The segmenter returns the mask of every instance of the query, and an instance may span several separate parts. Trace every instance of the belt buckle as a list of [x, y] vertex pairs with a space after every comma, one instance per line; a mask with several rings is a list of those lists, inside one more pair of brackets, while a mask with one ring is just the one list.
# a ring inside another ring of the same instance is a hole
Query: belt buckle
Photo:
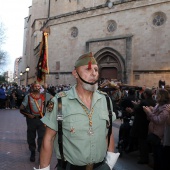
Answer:
[[86, 170], [93, 170], [93, 168], [94, 164], [90, 164], [86, 165]]

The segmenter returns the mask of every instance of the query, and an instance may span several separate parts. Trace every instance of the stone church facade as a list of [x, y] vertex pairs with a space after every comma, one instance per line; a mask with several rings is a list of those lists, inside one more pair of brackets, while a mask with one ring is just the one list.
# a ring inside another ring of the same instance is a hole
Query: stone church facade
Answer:
[[[125, 83], [132, 85], [147, 86], [158, 86], [158, 82], [161, 78], [166, 81], [166, 84], [170, 84], [170, 1], [166, 0], [82, 0], [32, 0], [32, 5], [29, 9], [29, 15], [25, 19], [25, 30], [23, 48], [23, 57], [19, 67], [23, 73], [28, 64], [30, 68], [28, 79], [29, 84], [36, 80], [36, 66], [38, 61], [41, 37], [42, 37], [42, 28], [49, 28], [50, 32], [48, 38], [48, 50], [49, 60], [48, 58], [50, 72], [47, 76], [47, 83], [55, 85], [58, 84], [74, 84], [75, 82], [71, 74], [74, 67], [75, 60], [84, 53], [92, 51], [99, 65], [100, 74], [100, 78], [118, 79]], [[21, 79], [22, 84], [24, 84], [26, 78], [26, 74], [24, 74]]]

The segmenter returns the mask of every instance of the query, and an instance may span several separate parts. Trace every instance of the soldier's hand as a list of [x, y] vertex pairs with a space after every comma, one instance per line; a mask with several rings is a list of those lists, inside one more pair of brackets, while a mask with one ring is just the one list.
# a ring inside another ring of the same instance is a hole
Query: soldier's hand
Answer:
[[28, 118], [32, 119], [36, 117], [35, 116], [31, 114], [30, 115], [29, 113]]

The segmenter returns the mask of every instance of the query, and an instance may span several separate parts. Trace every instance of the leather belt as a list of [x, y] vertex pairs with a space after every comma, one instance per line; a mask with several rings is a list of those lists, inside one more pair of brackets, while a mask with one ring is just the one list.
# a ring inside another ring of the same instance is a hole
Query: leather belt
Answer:
[[[105, 162], [103, 160], [102, 162], [90, 164], [82, 166], [73, 165], [69, 163], [70, 165], [70, 170], [92, 170], [99, 167], [100, 166]], [[61, 166], [61, 161], [62, 163], [61, 159], [58, 159], [58, 165]], [[69, 162], [65, 161], [64, 161], [63, 165], [64, 165], [65, 168], [67, 166], [65, 165]]]

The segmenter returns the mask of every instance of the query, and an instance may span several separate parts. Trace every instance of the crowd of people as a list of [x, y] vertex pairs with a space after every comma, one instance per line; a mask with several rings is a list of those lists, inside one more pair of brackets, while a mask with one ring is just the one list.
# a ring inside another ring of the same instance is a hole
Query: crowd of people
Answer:
[[0, 109], [14, 109], [19, 108], [24, 97], [28, 92], [25, 86], [21, 87], [14, 86], [10, 84], [3, 84], [1, 85], [0, 86]]
[[[15, 85], [10, 84], [6, 83], [4, 83], [0, 85], [0, 109], [19, 109], [20, 106], [24, 98], [27, 94], [31, 92], [31, 85], [25, 86], [26, 85], [22, 85], [20, 86], [15, 84]], [[55, 94], [61, 91], [66, 91], [70, 89], [71, 87], [71, 85], [70, 84], [66, 85], [61, 84], [56, 86], [49, 84], [47, 87], [46, 91], [52, 95], [53, 96], [55, 96]], [[41, 85], [40, 92], [42, 93], [44, 91], [44, 87], [42, 86]]]
[[[150, 164], [151, 162], [149, 155], [151, 152], [153, 155], [153, 162], [152, 166], [154, 170], [169, 170], [170, 166], [169, 162], [170, 162], [170, 85], [165, 85], [165, 81], [159, 81], [158, 88], [153, 87], [149, 88], [145, 86], [141, 87], [134, 86], [130, 86], [121, 83], [116, 80], [105, 80], [101, 85], [101, 90], [107, 91], [112, 99], [114, 108], [118, 118], [122, 119], [122, 123], [119, 130], [119, 139], [117, 149], [123, 146], [124, 151], [127, 153], [139, 150], [139, 160], [136, 162], [139, 164]], [[119, 115], [119, 111], [121, 111], [121, 115]]]

